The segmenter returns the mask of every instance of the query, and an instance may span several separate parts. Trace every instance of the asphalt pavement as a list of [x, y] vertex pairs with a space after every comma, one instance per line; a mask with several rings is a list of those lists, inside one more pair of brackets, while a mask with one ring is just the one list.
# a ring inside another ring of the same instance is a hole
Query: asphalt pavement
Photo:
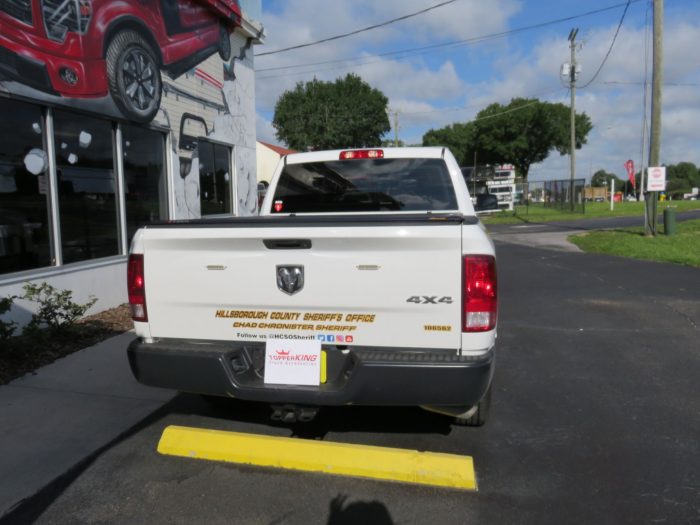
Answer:
[[[500, 296], [498, 358], [491, 418], [483, 428], [455, 427], [446, 418], [416, 409], [348, 407], [322, 409], [314, 423], [287, 425], [270, 421], [267, 406], [230, 400], [212, 404], [198, 396], [140, 389], [125, 371], [125, 356], [116, 351], [101, 363], [74, 370], [66, 357], [53, 382], [43, 368], [35, 378], [47, 378], [43, 386], [11, 385], [0, 388], [4, 434], [0, 446], [7, 457], [0, 458], [0, 495], [14, 492], [15, 477], [48, 470], [44, 484], [2, 519], [2, 523], [333, 523], [697, 523], [700, 518], [700, 355], [700, 269], [538, 247], [536, 229], [529, 233], [530, 245], [516, 243], [496, 232]], [[171, 424], [263, 434], [473, 455], [480, 490], [473, 493], [384, 482], [249, 467], [158, 455], [155, 447], [164, 428]], [[49, 469], [54, 460], [82, 447], [84, 457], [71, 467], [68, 459]], [[28, 404], [22, 398], [44, 388], [45, 397]], [[122, 350], [128, 334], [106, 344]], [[79, 396], [77, 401], [59, 401], [63, 393]], [[80, 442], [95, 433], [88, 446]], [[78, 415], [81, 405], [91, 409]]]

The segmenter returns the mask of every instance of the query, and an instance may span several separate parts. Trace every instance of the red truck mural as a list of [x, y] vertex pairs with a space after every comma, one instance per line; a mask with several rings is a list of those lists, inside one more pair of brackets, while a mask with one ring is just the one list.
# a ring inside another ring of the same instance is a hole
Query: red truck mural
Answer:
[[128, 119], [138, 122], [150, 122], [159, 109], [162, 90], [161, 70], [174, 79], [217, 52], [227, 62], [231, 55], [230, 33], [240, 24], [241, 12], [237, 0], [0, 0], [0, 80], [13, 80], [51, 95], [74, 98], [98, 98], [110, 95], [119, 111]]

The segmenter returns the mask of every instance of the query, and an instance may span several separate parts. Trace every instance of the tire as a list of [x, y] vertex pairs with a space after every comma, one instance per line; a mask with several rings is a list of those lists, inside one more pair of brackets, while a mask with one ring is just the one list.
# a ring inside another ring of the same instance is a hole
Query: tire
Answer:
[[160, 106], [162, 90], [162, 81], [156, 53], [145, 39], [137, 32], [130, 30], [125, 30], [116, 34], [112, 39], [107, 49], [106, 58], [107, 73], [110, 95], [123, 115], [130, 120], [141, 123], [148, 123], [154, 118]]
[[227, 28], [224, 24], [220, 24], [219, 29], [219, 47], [218, 52], [221, 59], [225, 62], [229, 62], [231, 58], [232, 53], [232, 49], [229, 32]]
[[488, 418], [490, 409], [492, 389], [490, 385], [487, 391], [476, 406], [476, 410], [470, 416], [465, 418], [461, 417], [455, 417], [454, 421], [457, 425], [473, 427], [479, 427], [484, 425]]

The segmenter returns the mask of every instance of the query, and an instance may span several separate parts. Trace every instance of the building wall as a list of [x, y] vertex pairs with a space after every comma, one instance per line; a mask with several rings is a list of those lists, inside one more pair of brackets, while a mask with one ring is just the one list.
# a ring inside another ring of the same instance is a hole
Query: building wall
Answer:
[[[109, 259], [102, 259], [90, 265], [72, 266], [65, 266], [61, 268], [53, 268], [44, 272], [39, 271], [4, 279], [0, 285], [0, 297], [11, 296], [22, 297], [24, 283], [30, 281], [36, 283], [46, 282], [60, 290], [72, 290], [74, 302], [84, 304], [93, 296], [98, 298], [97, 302], [86, 314], [90, 315], [128, 302], [125, 283], [126, 279], [126, 266], [124, 257], [116, 257]], [[2, 319], [16, 321], [22, 326], [31, 319], [31, 314], [36, 311], [36, 305], [26, 300], [15, 299], [11, 312]]]
[[250, 39], [239, 35], [234, 35], [234, 48], [239, 50], [237, 55], [233, 60], [235, 67], [230, 75], [224, 79], [223, 95], [226, 107], [234, 109], [215, 118], [212, 138], [224, 141], [229, 140], [235, 145], [233, 152], [233, 164], [236, 177], [236, 214], [242, 216], [257, 214], [257, 173], [255, 152], [256, 144], [255, 87], [254, 54]]
[[[14, 101], [38, 117], [14, 123], [33, 144], [0, 147], [0, 296], [21, 295], [24, 282], [46, 282], [58, 288], [73, 290], [74, 301], [85, 302], [92, 295], [99, 299], [89, 313], [94, 313], [127, 302], [125, 282], [129, 240], [138, 226], [158, 219], [190, 219], [208, 215], [248, 215], [257, 213], [253, 45], [261, 43], [264, 31], [259, 23], [260, 0], [241, 1], [242, 22], [230, 35], [231, 59], [224, 62], [216, 52], [197, 62], [184, 60], [189, 66], [180, 70], [161, 70], [162, 93], [156, 114], [145, 122], [124, 111], [110, 91], [89, 96], [65, 94], [25, 80], [14, 67], [26, 56], [37, 56], [32, 43], [41, 46], [42, 21], [35, 21], [34, 30], [17, 23], [0, 3], [0, 63], [0, 91], [0, 104], [4, 109]], [[100, 90], [106, 68], [104, 57], [91, 61], [98, 68], [78, 83], [81, 88]], [[25, 323], [35, 306], [19, 299], [7, 318]], [[178, 0], [177, 5], [189, 5], [212, 17], [206, 10], [217, 3], [206, 0]], [[80, 119], [101, 130], [70, 128]], [[88, 25], [83, 44], [93, 37], [94, 27]], [[100, 47], [91, 42], [83, 47], [85, 54]], [[195, 118], [186, 120], [184, 141], [181, 126], [185, 113]], [[130, 5], [153, 6], [157, 3], [125, 3]], [[103, 157], [93, 153], [99, 143]], [[87, 64], [89, 56], [78, 61]], [[69, 32], [66, 40], [77, 36]]]

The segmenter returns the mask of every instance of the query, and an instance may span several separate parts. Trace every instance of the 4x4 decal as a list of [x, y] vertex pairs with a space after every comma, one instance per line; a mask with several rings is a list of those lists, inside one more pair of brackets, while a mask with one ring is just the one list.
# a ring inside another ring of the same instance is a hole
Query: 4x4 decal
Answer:
[[410, 296], [406, 301], [407, 303], [422, 304], [453, 304], [453, 297], [445, 296], [438, 298], [438, 296]]

